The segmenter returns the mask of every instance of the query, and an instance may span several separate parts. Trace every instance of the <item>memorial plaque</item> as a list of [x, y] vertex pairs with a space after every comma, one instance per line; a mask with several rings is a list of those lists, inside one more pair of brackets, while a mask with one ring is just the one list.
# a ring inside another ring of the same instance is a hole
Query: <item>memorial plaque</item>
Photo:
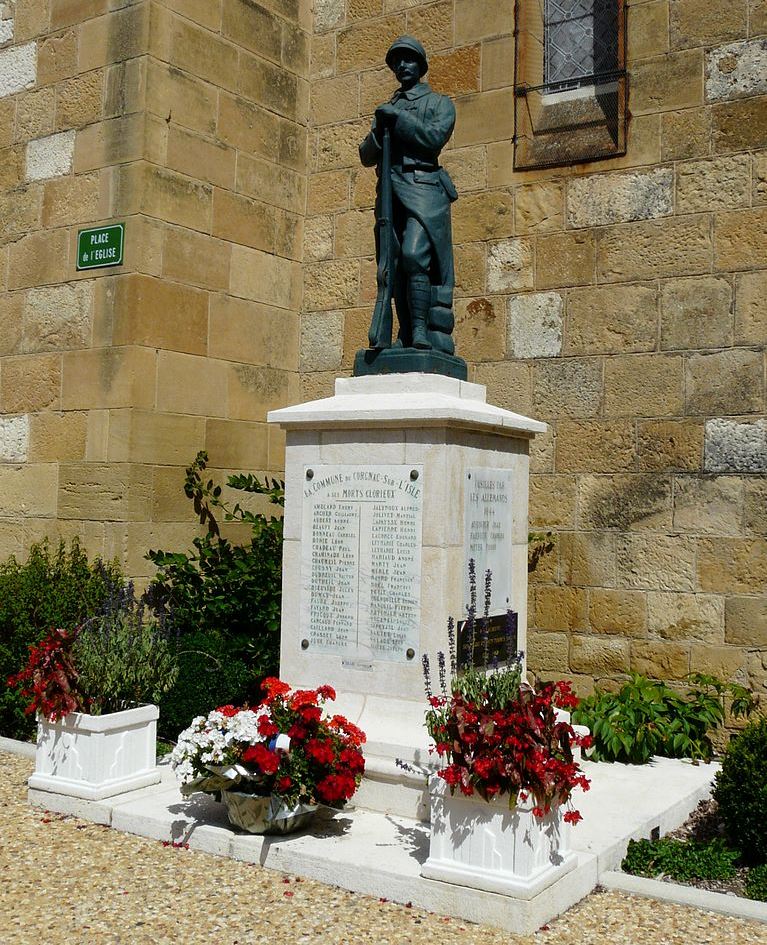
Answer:
[[423, 504], [423, 467], [418, 465], [316, 465], [305, 469], [302, 512], [301, 611], [301, 637], [308, 641], [308, 652], [338, 653], [346, 666], [369, 665], [369, 660], [411, 661], [419, 650], [422, 518]]
[[475, 620], [473, 630], [466, 620], [457, 624], [457, 660], [459, 669], [470, 667], [483, 668], [512, 664], [518, 652], [518, 613], [510, 612], [506, 614]]
[[477, 578], [477, 612], [481, 614], [483, 609], [485, 575], [488, 569], [492, 572], [492, 594], [489, 613], [493, 615], [505, 614], [510, 605], [512, 586], [512, 509], [513, 471], [485, 468], [471, 468], [466, 471], [464, 513], [464, 551], [465, 603], [469, 603], [469, 561], [473, 559]]

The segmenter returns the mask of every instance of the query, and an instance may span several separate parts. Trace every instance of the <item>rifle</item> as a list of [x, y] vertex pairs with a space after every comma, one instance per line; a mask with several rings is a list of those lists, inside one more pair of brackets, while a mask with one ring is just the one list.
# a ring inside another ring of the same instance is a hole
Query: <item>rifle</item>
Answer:
[[369, 333], [369, 344], [371, 348], [380, 349], [391, 347], [392, 337], [392, 303], [394, 272], [396, 263], [395, 242], [392, 215], [391, 146], [390, 130], [388, 127], [384, 127], [380, 176], [380, 210], [377, 222], [378, 238], [377, 296]]

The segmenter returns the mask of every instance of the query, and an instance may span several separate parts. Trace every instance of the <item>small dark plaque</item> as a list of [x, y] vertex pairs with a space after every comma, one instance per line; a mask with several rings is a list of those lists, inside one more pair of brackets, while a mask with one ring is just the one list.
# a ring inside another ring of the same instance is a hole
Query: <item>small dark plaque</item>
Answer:
[[[470, 630], [466, 621], [459, 622], [457, 629], [458, 669], [470, 666], [478, 668], [506, 665], [510, 664], [510, 657], [514, 657], [518, 650], [518, 613], [512, 613], [477, 619], [474, 626], [474, 640], [473, 657], [471, 653]], [[487, 663], [485, 659], [485, 643], [484, 638], [485, 624], [487, 628]]]

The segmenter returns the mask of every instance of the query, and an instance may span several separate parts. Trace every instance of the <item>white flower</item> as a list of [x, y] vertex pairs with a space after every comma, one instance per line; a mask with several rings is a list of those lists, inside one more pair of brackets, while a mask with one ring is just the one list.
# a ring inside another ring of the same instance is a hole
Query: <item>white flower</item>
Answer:
[[171, 754], [171, 764], [181, 783], [187, 783], [206, 773], [206, 766], [225, 764], [236, 760], [240, 747], [266, 741], [257, 729], [260, 718], [269, 717], [269, 708], [262, 706], [255, 710], [243, 710], [230, 717], [215, 709], [206, 717], [198, 716], [193, 719], [189, 727], [179, 734], [177, 743]]

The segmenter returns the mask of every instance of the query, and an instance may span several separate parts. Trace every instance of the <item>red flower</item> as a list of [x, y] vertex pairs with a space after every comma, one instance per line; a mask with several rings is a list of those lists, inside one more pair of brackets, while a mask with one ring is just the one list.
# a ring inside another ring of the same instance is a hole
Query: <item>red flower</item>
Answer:
[[232, 705], [228, 704], [217, 708], [216, 711], [228, 718], [234, 717], [238, 714], [240, 710]]
[[354, 778], [344, 773], [335, 775], [329, 775], [318, 783], [316, 787], [316, 791], [321, 800], [329, 804], [337, 803], [348, 800], [352, 795], [356, 788], [356, 783]]
[[305, 745], [305, 751], [307, 755], [318, 764], [329, 766], [333, 764], [335, 760], [335, 752], [331, 742], [328, 740], [321, 740], [314, 738], [310, 738]]
[[290, 691], [290, 686], [286, 683], [275, 677], [266, 677], [261, 684], [261, 688], [266, 692], [269, 699], [279, 695], [284, 695]]
[[276, 782], [275, 788], [277, 792], [282, 793], [287, 792], [293, 783], [292, 779], [287, 775], [279, 778]]
[[473, 771], [481, 778], [485, 779], [489, 778], [496, 766], [493, 759], [486, 757], [475, 758], [473, 765]]
[[320, 722], [322, 715], [322, 711], [317, 705], [303, 705], [298, 710], [300, 716], [303, 721], [310, 724]]
[[258, 732], [265, 738], [269, 738], [279, 734], [279, 728], [274, 723], [269, 716], [264, 715], [259, 717], [257, 724]]
[[328, 685], [323, 685], [317, 688], [317, 693], [319, 697], [324, 700], [334, 701], [336, 698], [336, 692], [334, 688]]
[[365, 768], [364, 758], [361, 752], [355, 748], [348, 748], [342, 750], [340, 754], [340, 763], [346, 767], [350, 773], [354, 775], [363, 773]]
[[315, 706], [318, 698], [318, 692], [315, 690], [297, 690], [290, 696], [289, 703], [291, 708], [295, 709], [299, 709], [304, 706]]
[[581, 814], [576, 810], [570, 810], [564, 813], [564, 821], [569, 824], [576, 825], [583, 819]]
[[458, 784], [461, 779], [460, 769], [455, 765], [449, 765], [448, 767], [439, 772], [439, 776], [443, 778], [446, 782], [448, 784], [452, 786]]
[[249, 747], [243, 752], [242, 759], [244, 763], [255, 765], [263, 774], [270, 775], [276, 773], [279, 767], [280, 761], [276, 753], [270, 751], [261, 743]]
[[344, 717], [339, 715], [334, 715], [327, 723], [330, 728], [343, 733], [347, 735], [350, 741], [357, 746], [364, 744], [366, 740], [366, 736], [364, 732]]

